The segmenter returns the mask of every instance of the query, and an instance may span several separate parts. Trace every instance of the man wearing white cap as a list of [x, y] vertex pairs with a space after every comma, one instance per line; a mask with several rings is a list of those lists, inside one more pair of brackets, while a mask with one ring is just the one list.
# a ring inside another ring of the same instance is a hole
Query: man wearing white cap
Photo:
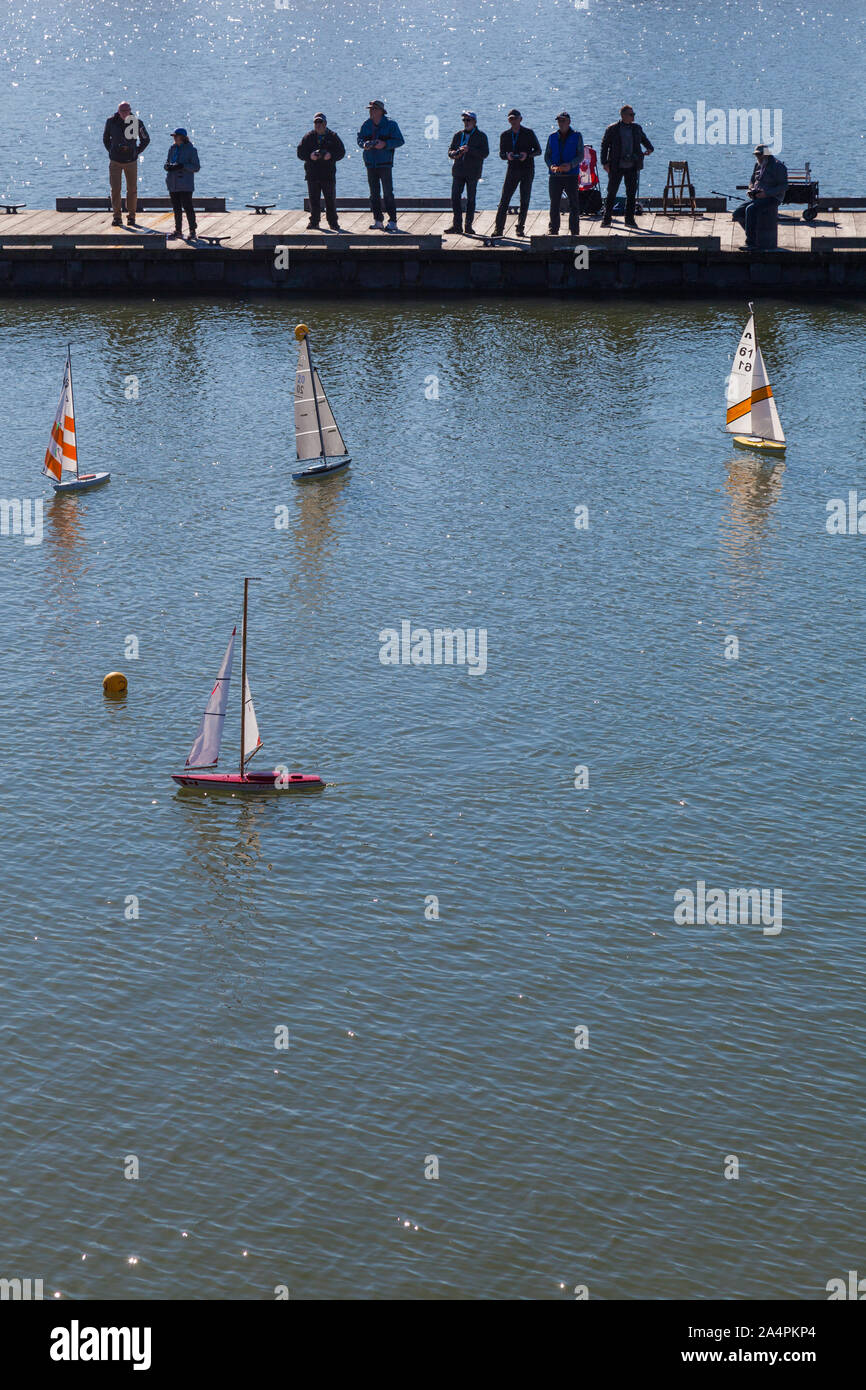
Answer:
[[787, 166], [772, 155], [767, 146], [759, 143], [754, 150], [756, 161], [748, 191], [749, 203], [735, 210], [732, 215], [734, 220], [744, 226], [746, 235], [744, 250], [771, 249], [777, 247], [778, 208], [785, 195], [788, 182]]
[[452, 191], [451, 196], [453, 220], [446, 233], [459, 234], [463, 232], [462, 209], [462, 197], [465, 188], [466, 198], [465, 233], [471, 235], [476, 208], [476, 191], [483, 167], [483, 163], [489, 153], [488, 137], [478, 129], [476, 114], [468, 109], [462, 112], [463, 129], [454, 133], [447, 155], [452, 162]]

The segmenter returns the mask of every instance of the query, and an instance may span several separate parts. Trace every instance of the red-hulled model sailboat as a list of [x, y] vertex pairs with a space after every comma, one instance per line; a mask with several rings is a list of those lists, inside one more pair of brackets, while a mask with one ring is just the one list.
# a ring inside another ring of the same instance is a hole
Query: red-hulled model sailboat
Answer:
[[221, 773], [206, 770], [217, 766], [224, 729], [235, 646], [236, 627], [233, 632], [183, 773], [171, 775], [180, 786], [211, 791], [307, 791], [323, 789], [324, 783], [317, 774], [289, 773], [284, 767], [265, 772], [247, 772], [247, 764], [262, 745], [247, 676], [247, 624], [249, 579], [245, 577], [242, 638], [242, 698], [239, 771], [235, 773]]

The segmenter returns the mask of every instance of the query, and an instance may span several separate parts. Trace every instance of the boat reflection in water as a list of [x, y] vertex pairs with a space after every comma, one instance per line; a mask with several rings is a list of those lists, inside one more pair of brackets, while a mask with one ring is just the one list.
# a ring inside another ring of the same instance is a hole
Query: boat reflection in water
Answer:
[[731, 559], [750, 568], [759, 562], [762, 545], [770, 530], [773, 509], [781, 494], [785, 466], [783, 462], [754, 461], [736, 456], [729, 459], [726, 471], [725, 490], [729, 499], [729, 508], [723, 522], [722, 546]]

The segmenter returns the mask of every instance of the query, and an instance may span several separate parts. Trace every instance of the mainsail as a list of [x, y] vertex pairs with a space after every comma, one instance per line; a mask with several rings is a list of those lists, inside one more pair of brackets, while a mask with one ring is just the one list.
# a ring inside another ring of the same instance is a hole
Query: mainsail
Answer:
[[71, 361], [68, 353], [62, 390], [44, 462], [44, 472], [60, 481], [64, 471], [78, 473], [73, 394], [71, 374]]
[[304, 337], [300, 342], [295, 391], [295, 425], [297, 458], [301, 461], [330, 456], [337, 457], [347, 453], [347, 449], [329, 403], [317, 371], [311, 364], [308, 338]]
[[728, 382], [727, 397], [726, 430], [731, 433], [748, 435], [782, 444], [785, 440], [761, 351], [757, 343], [754, 316], [752, 312], [740, 340]]
[[248, 680], [244, 680], [244, 690], [243, 732], [244, 744], [244, 766], [262, 745]]
[[216, 682], [206, 706], [196, 738], [186, 762], [186, 768], [194, 767], [198, 768], [212, 766], [217, 764], [223, 734], [232, 668], [236, 631], [234, 628]]

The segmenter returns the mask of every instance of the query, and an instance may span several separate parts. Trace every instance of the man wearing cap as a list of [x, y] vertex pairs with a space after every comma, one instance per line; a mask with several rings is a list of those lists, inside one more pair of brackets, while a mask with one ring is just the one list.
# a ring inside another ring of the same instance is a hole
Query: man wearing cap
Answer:
[[535, 170], [535, 158], [543, 153], [533, 129], [523, 127], [521, 113], [513, 107], [507, 118], [510, 127], [500, 137], [500, 158], [507, 163], [502, 192], [496, 216], [494, 235], [503, 236], [509, 204], [518, 184], [520, 189], [516, 234], [521, 238], [524, 234]]
[[190, 141], [186, 129], [179, 127], [172, 132], [172, 144], [169, 149], [165, 163], [166, 183], [174, 213], [175, 225], [174, 237], [182, 237], [182, 215], [186, 212], [190, 239], [196, 239], [196, 216], [193, 203], [195, 181], [194, 176], [200, 169], [200, 162], [196, 148]]
[[109, 157], [109, 174], [113, 217], [111, 225], [122, 226], [122, 177], [126, 178], [126, 194], [128, 225], [134, 225], [137, 211], [137, 160], [151, 141], [144, 124], [133, 112], [128, 101], [122, 101], [113, 115], [108, 118], [104, 126], [103, 143]]
[[321, 198], [323, 198], [328, 226], [335, 231], [340, 231], [336, 206], [336, 162], [345, 157], [345, 147], [339, 136], [328, 128], [325, 114], [319, 111], [314, 117], [313, 129], [303, 137], [297, 148], [297, 157], [303, 161], [310, 205], [310, 216], [307, 229], [317, 229], [320, 223], [321, 211]]
[[549, 170], [550, 213], [548, 230], [550, 235], [558, 235], [560, 225], [560, 208], [562, 193], [567, 196], [569, 207], [569, 232], [573, 235], [579, 234], [579, 172], [584, 150], [582, 134], [571, 127], [570, 114], [562, 111], [557, 117], [557, 130], [548, 137], [544, 157]]
[[476, 192], [484, 161], [489, 153], [488, 137], [478, 129], [476, 113], [465, 109], [462, 113], [463, 128], [454, 134], [447, 154], [452, 163], [452, 189], [451, 196], [453, 219], [446, 232], [459, 234], [463, 231], [462, 216], [462, 196], [465, 187], [466, 197], [465, 233], [472, 235], [476, 205]]
[[626, 105], [621, 108], [620, 120], [609, 125], [604, 132], [601, 148], [601, 163], [608, 175], [608, 184], [602, 226], [611, 226], [613, 207], [621, 182], [625, 183], [626, 203], [625, 226], [637, 228], [635, 216], [638, 179], [645, 155], [653, 153], [654, 148], [639, 124], [635, 123], [633, 107]]
[[777, 224], [778, 208], [784, 197], [788, 182], [787, 166], [772, 155], [767, 146], [759, 143], [754, 150], [756, 161], [748, 191], [749, 203], [734, 210], [733, 219], [745, 227], [746, 239], [743, 250], [772, 249], [777, 246]]
[[373, 219], [371, 230], [383, 230], [383, 199], [389, 219], [386, 230], [390, 232], [397, 232], [396, 207], [393, 191], [393, 165], [394, 151], [405, 143], [397, 123], [388, 118], [383, 101], [375, 100], [369, 104], [369, 116], [357, 134], [357, 143], [362, 150], [367, 173]]

